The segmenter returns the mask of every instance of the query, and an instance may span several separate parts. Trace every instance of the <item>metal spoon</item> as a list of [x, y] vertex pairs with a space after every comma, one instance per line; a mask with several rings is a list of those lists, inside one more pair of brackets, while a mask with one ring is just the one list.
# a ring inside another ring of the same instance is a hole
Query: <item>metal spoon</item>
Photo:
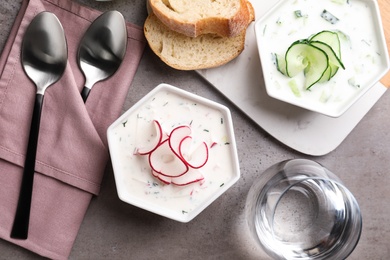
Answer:
[[125, 55], [127, 43], [127, 31], [125, 21], [121, 13], [117, 11], [107, 11], [98, 17], [89, 27], [81, 40], [78, 51], [78, 57], [79, 65], [84, 74], [86, 81], [81, 94], [84, 101], [85, 102], [93, 85], [98, 82], [107, 79], [115, 73], [119, 67]]
[[23, 239], [27, 239], [30, 213], [31, 201], [35, 168], [36, 153], [38, 141], [40, 120], [45, 90], [61, 78], [67, 63], [67, 46], [63, 28], [60, 22], [56, 16], [49, 12], [41, 12], [32, 21], [26, 30], [21, 47], [22, 51], [21, 55], [22, 65], [27, 76], [33, 81], [36, 86], [37, 90], [31, 124], [30, 133], [22, 180], [17, 209], [11, 233], [11, 238]]

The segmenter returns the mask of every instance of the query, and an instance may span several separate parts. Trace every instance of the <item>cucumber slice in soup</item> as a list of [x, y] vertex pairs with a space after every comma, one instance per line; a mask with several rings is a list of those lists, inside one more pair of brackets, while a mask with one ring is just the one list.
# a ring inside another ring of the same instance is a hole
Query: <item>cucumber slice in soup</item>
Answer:
[[328, 55], [328, 59], [329, 65], [326, 71], [318, 82], [321, 83], [328, 81], [335, 75], [338, 70], [339, 67], [344, 66], [339, 61], [339, 60], [331, 47], [323, 42], [311, 41], [310, 44], [321, 49]]
[[306, 78], [305, 81], [305, 88], [308, 89], [314, 84], [321, 80], [321, 79], [328, 68], [329, 62], [328, 56], [325, 51], [315, 46], [310, 44], [307, 40], [300, 40], [293, 43], [289, 48], [286, 53], [286, 70], [288, 76], [293, 77], [303, 70]]
[[332, 70], [331, 66], [328, 66], [328, 67], [324, 73], [321, 78], [317, 83], [323, 83], [329, 81], [332, 76]]
[[333, 64], [329, 64], [329, 66], [331, 69], [331, 74], [329, 78], [329, 80], [336, 74], [339, 69], [339, 67]]
[[292, 43], [289, 48], [288, 48], [285, 56], [286, 64], [286, 72], [287, 76], [292, 77], [296, 76], [298, 74], [304, 70], [308, 65], [308, 61], [306, 58], [307, 41], [303, 40], [299, 40], [297, 41]]
[[330, 80], [337, 72], [339, 68], [339, 67], [336, 66], [336, 65], [329, 63], [329, 65], [327, 69], [320, 80], [319, 79], [318, 83], [323, 83]]
[[343, 69], [345, 68], [343, 64], [337, 56], [332, 47], [327, 44], [323, 42], [319, 41], [310, 41], [310, 44], [315, 46], [323, 50], [327, 54], [329, 59], [329, 63], [337, 66], [338, 67], [342, 67]]
[[283, 75], [287, 76], [286, 67], [286, 63], [285, 56], [280, 55], [278, 54], [274, 54], [275, 58], [276, 66], [278, 71], [282, 73]]
[[[340, 62], [342, 65], [341, 51], [340, 42], [338, 34], [336, 32], [330, 31], [325, 30], [318, 33], [309, 38], [309, 41], [313, 41], [322, 42], [328, 45], [332, 48]], [[341, 68], [345, 69], [343, 64]]]

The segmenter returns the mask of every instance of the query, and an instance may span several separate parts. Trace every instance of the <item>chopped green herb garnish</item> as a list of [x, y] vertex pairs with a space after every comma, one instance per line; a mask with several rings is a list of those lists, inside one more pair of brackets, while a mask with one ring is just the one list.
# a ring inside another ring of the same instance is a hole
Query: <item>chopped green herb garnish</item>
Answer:
[[230, 142], [226, 142], [223, 144], [227, 145], [230, 145]]
[[302, 11], [300, 10], [296, 10], [295, 12], [294, 10], [295, 17], [298, 18], [307, 18], [308, 17], [307, 13], [306, 15], [302, 14]]
[[321, 12], [321, 17], [332, 24], [336, 24], [339, 20], [338, 18], [331, 13], [325, 9], [324, 9], [322, 13]]
[[223, 182], [220, 186], [220, 187], [224, 186], [224, 184]]
[[182, 214], [187, 214], [188, 212], [184, 210], [182, 210]]
[[167, 102], [162, 105], [165, 106], [169, 103]]
[[349, 79], [348, 80], [348, 84], [354, 87], [360, 88], [360, 84], [357, 83], [355, 78], [353, 77]]
[[122, 123], [123, 127], [125, 127], [128, 121], [126, 119], [126, 121]]
[[265, 35], [267, 27], [267, 25], [265, 25], [263, 29], [263, 35]]
[[221, 118], [221, 124], [225, 123], [224, 122], [223, 118]]
[[371, 44], [367, 41], [364, 39], [362, 39], [362, 42], [366, 44], [367, 46], [371, 46]]
[[202, 130], [205, 132], [209, 132], [209, 130], [207, 129]]

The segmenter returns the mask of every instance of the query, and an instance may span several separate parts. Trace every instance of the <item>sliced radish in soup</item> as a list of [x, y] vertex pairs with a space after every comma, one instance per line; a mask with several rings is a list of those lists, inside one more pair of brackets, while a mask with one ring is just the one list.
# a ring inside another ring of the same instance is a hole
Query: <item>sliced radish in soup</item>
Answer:
[[153, 152], [149, 154], [149, 163], [152, 169], [156, 172], [169, 177], [176, 177], [180, 176], [184, 174], [188, 171], [188, 166], [173, 152], [168, 143], [168, 139], [164, 140]]
[[207, 163], [208, 159], [208, 148], [207, 143], [203, 142], [198, 145], [195, 150], [191, 150], [193, 146], [192, 137], [188, 136], [181, 141], [179, 149], [180, 155], [184, 160], [187, 165], [192, 168], [198, 169], [202, 167]]
[[169, 134], [164, 132], [163, 132], [161, 124], [156, 120], [154, 120], [152, 125], [148, 125], [146, 128], [148, 138], [144, 140], [140, 140], [146, 143], [136, 149], [139, 155], [148, 155], [148, 161], [151, 168], [152, 175], [163, 183], [167, 184], [171, 184], [182, 186], [201, 181], [204, 179], [203, 174], [197, 170], [202, 167], [207, 163], [209, 155], [208, 147], [205, 142], [197, 143], [195, 144], [191, 135], [192, 131], [191, 127], [187, 125], [181, 125], [173, 129]]
[[192, 169], [188, 169], [190, 170], [185, 174], [179, 177], [173, 178], [171, 180], [173, 185], [174, 184], [179, 186], [183, 186], [188, 185], [192, 183], [198, 182], [204, 180], [204, 177], [200, 171]]
[[186, 137], [191, 135], [192, 131], [190, 127], [186, 125], [182, 125], [173, 129], [170, 134], [169, 139], [169, 144], [173, 152], [178, 156], [180, 156], [179, 148], [180, 146], [181, 141]]
[[172, 177], [168, 177], [156, 172], [152, 170], [152, 175], [156, 178], [158, 179], [165, 184], [171, 184]]
[[147, 135], [148, 139], [143, 142], [143, 146], [138, 147], [137, 152], [141, 155], [145, 155], [150, 153], [154, 151], [158, 146], [161, 143], [163, 134], [161, 126], [159, 122], [155, 120], [153, 120], [153, 125], [149, 127], [152, 129], [144, 129], [145, 131], [149, 131], [151, 132]]

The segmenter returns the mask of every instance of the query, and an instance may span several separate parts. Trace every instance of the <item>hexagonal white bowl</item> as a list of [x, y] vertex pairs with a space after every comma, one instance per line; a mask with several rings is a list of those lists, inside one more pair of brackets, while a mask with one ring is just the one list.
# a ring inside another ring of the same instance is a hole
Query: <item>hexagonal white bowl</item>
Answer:
[[[239, 164], [232, 121], [229, 109], [222, 105], [167, 84], [160, 84], [121, 116], [108, 128], [107, 132], [109, 148], [118, 195], [121, 200], [128, 203], [146, 210], [180, 222], [187, 222], [191, 220], [231, 187], [240, 177]], [[141, 117], [150, 120], [157, 120], [163, 124], [163, 128], [172, 125], [181, 125], [183, 121], [190, 125], [194, 133], [194, 137], [203, 138], [209, 145], [209, 159], [205, 166], [201, 168], [205, 180], [201, 182], [194, 183], [181, 187], [171, 184], [167, 185], [160, 182], [152, 176], [150, 167], [146, 159], [139, 155], [134, 155], [135, 143], [134, 131], [137, 127], [137, 122]], [[170, 97], [170, 101], [164, 101], [165, 95]], [[218, 145], [212, 146], [210, 142]], [[151, 114], [154, 118], [148, 118]]]
[[[377, 1], [373, 0], [350, 0], [344, 4], [340, 4], [335, 0], [281, 0], [272, 9], [256, 22], [255, 27], [256, 38], [267, 92], [269, 96], [294, 105], [332, 117], [339, 117], [357, 100], [385, 75], [390, 66], [388, 54]], [[346, 69], [340, 69], [334, 77], [327, 84], [316, 84], [308, 91], [304, 90], [303, 85], [304, 78], [303, 73], [293, 79], [299, 84], [299, 97], [289, 86], [290, 78], [282, 75], [276, 68], [274, 54], [284, 55], [289, 46], [296, 40], [305, 39], [323, 30], [339, 31], [341, 46], [341, 56]], [[322, 10], [327, 10], [340, 20], [333, 25], [321, 17]], [[303, 17], [299, 18], [295, 15], [295, 11], [300, 11]]]

